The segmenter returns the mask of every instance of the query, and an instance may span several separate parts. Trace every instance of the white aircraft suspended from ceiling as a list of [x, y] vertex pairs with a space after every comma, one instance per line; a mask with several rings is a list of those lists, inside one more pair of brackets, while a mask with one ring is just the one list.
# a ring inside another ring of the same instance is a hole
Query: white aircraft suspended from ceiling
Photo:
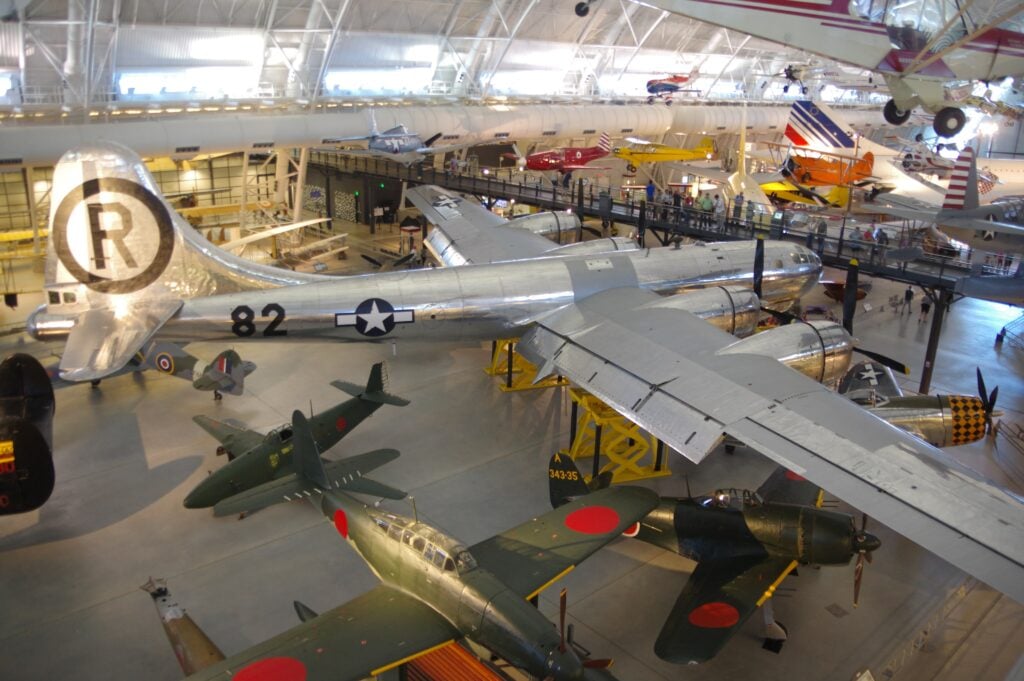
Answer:
[[[738, 0], [726, 3], [719, 0], [644, 0], [643, 4], [789, 46], [882, 74], [892, 95], [884, 110], [886, 121], [897, 126], [907, 121], [916, 105], [935, 115], [933, 127], [940, 136], [951, 137], [962, 131], [967, 119], [958, 102], [951, 100], [947, 87], [969, 81], [994, 81], [1024, 73], [1024, 24], [1020, 19], [1024, 6], [1019, 0], [979, 0], [959, 4], [953, 0], [908, 0], [898, 3], [875, 0]], [[585, 17], [593, 0], [585, 0], [576, 4], [576, 14]]]

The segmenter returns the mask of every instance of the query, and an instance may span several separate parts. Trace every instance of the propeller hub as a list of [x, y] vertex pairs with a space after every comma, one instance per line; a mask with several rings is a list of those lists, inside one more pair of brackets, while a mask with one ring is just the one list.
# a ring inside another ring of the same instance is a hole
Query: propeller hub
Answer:
[[863, 532], [855, 535], [853, 543], [854, 551], [860, 553], [869, 553], [879, 548], [881, 544], [880, 540], [874, 535]]

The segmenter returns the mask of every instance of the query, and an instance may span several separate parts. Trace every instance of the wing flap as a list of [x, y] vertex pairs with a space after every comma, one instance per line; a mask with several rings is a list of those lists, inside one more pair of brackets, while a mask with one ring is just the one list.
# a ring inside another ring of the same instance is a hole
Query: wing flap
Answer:
[[189, 677], [190, 681], [225, 681], [236, 678], [282, 678], [286, 671], [303, 670], [301, 678], [352, 681], [372, 676], [460, 638], [461, 634], [445, 619], [423, 603], [390, 587], [380, 585], [363, 595]]
[[607, 544], [657, 506], [659, 499], [654, 491], [641, 487], [619, 486], [592, 493], [473, 546], [470, 550], [480, 566], [487, 569], [519, 595], [527, 599], [538, 593], [596, 551]]
[[184, 302], [178, 300], [139, 300], [127, 303], [117, 309], [103, 308], [92, 308], [80, 314], [67, 339], [60, 364], [61, 378], [73, 381], [82, 381], [100, 379], [124, 367], [167, 320], [177, 313]]

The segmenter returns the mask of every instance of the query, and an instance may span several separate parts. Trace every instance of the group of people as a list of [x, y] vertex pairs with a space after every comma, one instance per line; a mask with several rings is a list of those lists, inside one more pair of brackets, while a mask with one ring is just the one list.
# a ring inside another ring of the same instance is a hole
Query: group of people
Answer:
[[[690, 194], [683, 195], [677, 188], [673, 191], [663, 190], [659, 191], [651, 179], [645, 187], [647, 202], [654, 210], [658, 210], [655, 206], [660, 205], [660, 220], [668, 221], [670, 207], [674, 210], [674, 220], [678, 221], [682, 209], [688, 222], [690, 213], [695, 211], [699, 227], [705, 229], [712, 228], [721, 232], [725, 232], [727, 212], [726, 203], [722, 195], [717, 193], [713, 195], [709, 192], [703, 192], [696, 199]], [[744, 195], [741, 191], [733, 198], [733, 219], [739, 221], [745, 201]], [[748, 202], [747, 206], [748, 212], [746, 219], [750, 219], [754, 206]]]
[[879, 257], [881, 264], [885, 265], [886, 253], [890, 240], [886, 231], [872, 222], [869, 226], [865, 226], [863, 230], [853, 229], [849, 238], [851, 250], [857, 255], [864, 247], [870, 249], [870, 257], [872, 262]]
[[[900, 309], [900, 316], [902, 317], [905, 311], [908, 315], [912, 313], [912, 304], [915, 293], [912, 286], [908, 285], [904, 292], [903, 303]], [[918, 320], [919, 324], [924, 323], [927, 319], [930, 313], [931, 305], [931, 300], [927, 294], [923, 294], [920, 304], [920, 310]]]

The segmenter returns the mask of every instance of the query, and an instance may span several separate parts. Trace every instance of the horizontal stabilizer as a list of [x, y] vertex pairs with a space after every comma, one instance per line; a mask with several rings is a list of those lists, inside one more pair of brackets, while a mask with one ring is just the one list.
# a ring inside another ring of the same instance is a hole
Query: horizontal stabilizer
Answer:
[[355, 397], [371, 402], [396, 406], [405, 406], [409, 404], [409, 400], [393, 395], [384, 391], [377, 391], [369, 393], [365, 391], [365, 386], [346, 381], [336, 380], [331, 382], [332, 386]]
[[[324, 461], [324, 470], [330, 488], [398, 499], [404, 498], [405, 493], [377, 482], [364, 480], [363, 475], [397, 458], [401, 454], [395, 449], [380, 449], [336, 461]], [[218, 517], [259, 510], [278, 503], [310, 497], [323, 492], [313, 482], [303, 479], [292, 473], [227, 498], [214, 505], [214, 515]]]
[[68, 337], [60, 364], [61, 378], [73, 381], [84, 381], [102, 378], [124, 367], [167, 320], [177, 313], [183, 303], [179, 300], [139, 299], [117, 309], [107, 308], [94, 308], [80, 314]]

